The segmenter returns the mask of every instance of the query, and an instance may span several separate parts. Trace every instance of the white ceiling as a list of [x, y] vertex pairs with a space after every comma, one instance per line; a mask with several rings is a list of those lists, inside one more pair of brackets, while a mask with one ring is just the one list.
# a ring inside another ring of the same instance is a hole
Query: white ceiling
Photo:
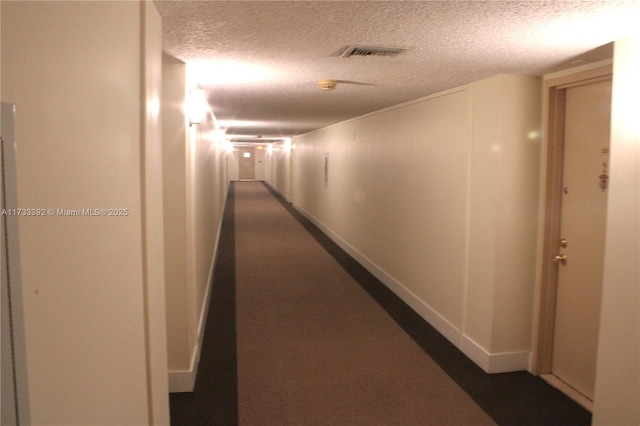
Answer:
[[[611, 41], [638, 31], [640, 20], [640, 0], [579, 1], [575, 0], [479, 1], [157, 1], [163, 19], [165, 52], [197, 68], [198, 83], [206, 90], [212, 110], [229, 135], [236, 135], [236, 140], [292, 136], [379, 109], [501, 73], [531, 74], [538, 75], [611, 56]], [[340, 54], [348, 45], [398, 47], [409, 49], [396, 57], [361, 57], [341, 58]], [[323, 93], [317, 84], [320, 79], [344, 80], [368, 84], [339, 84], [336, 90]]]

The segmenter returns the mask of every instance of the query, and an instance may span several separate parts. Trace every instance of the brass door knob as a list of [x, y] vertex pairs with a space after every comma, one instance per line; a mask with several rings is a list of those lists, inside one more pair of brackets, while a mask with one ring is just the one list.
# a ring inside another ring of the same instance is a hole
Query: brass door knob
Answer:
[[567, 257], [564, 253], [560, 253], [560, 254], [555, 256], [553, 260], [556, 263], [560, 264], [565, 265], [567, 261]]

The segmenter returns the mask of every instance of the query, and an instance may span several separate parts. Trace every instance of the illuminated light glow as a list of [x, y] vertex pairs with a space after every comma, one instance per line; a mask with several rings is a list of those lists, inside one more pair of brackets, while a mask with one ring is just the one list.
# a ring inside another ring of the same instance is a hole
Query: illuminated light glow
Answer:
[[219, 128], [215, 129], [212, 133], [212, 139], [214, 143], [223, 143], [227, 141], [226, 134], [224, 130]]
[[227, 139], [237, 143], [250, 143], [254, 148], [258, 144], [264, 144], [281, 142], [284, 140], [280, 137], [261, 137], [256, 135], [234, 134], [230, 134], [232, 135], [227, 135]]
[[267, 152], [270, 154], [274, 153], [273, 152], [273, 144], [269, 144], [267, 147]]
[[241, 120], [227, 120], [219, 119], [218, 122], [220, 126], [225, 128], [238, 127], [244, 128], [261, 127], [272, 125], [272, 122], [263, 121]]
[[190, 125], [195, 124], [199, 124], [203, 122], [206, 118], [209, 111], [209, 106], [206, 98], [206, 94], [204, 90], [200, 89], [190, 89], [189, 95], [186, 108], [190, 121]]
[[160, 109], [160, 102], [157, 96], [152, 97], [154, 98], [149, 99], [147, 106], [148, 111], [150, 112], [153, 117], [157, 117], [159, 115]]
[[283, 139], [284, 143], [284, 149], [287, 153], [291, 152], [292, 147], [292, 143], [291, 138], [285, 138]]
[[280, 72], [271, 68], [259, 64], [234, 61], [209, 61], [205, 62], [191, 64], [190, 70], [194, 79], [198, 84], [206, 86], [230, 86], [254, 84], [262, 84], [268, 82], [273, 81], [280, 76]]
[[536, 140], [540, 139], [541, 134], [540, 131], [534, 130], [527, 132], [527, 138], [530, 140]]
[[226, 140], [222, 143], [223, 150], [224, 149], [227, 153], [231, 154], [233, 153], [233, 149], [234, 147], [232, 143], [230, 141]]

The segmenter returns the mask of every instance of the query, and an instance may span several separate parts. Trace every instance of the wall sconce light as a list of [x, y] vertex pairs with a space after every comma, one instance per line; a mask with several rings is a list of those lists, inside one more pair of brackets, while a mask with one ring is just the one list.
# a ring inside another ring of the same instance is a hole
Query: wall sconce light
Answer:
[[188, 103], [189, 126], [196, 124], [201, 124], [206, 118], [209, 108], [207, 100], [205, 91], [201, 89], [191, 89], [189, 94]]

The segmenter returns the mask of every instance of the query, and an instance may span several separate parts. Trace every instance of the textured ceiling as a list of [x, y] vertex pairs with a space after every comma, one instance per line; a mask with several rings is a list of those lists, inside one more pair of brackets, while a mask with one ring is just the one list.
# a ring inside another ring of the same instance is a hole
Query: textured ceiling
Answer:
[[[573, 0], [532, 1], [297, 1], [156, 1], [163, 19], [165, 52], [195, 67], [199, 84], [206, 89], [211, 108], [228, 135], [249, 140], [254, 137], [292, 136], [379, 109], [501, 73], [532, 74], [538, 75], [611, 56], [610, 42], [637, 31], [640, 20], [640, 0], [577, 1]], [[341, 58], [340, 54], [349, 45], [401, 47], [407, 50], [396, 57], [361, 57]], [[319, 79], [343, 80], [367, 84], [339, 84], [336, 90], [322, 93], [318, 86]]]

